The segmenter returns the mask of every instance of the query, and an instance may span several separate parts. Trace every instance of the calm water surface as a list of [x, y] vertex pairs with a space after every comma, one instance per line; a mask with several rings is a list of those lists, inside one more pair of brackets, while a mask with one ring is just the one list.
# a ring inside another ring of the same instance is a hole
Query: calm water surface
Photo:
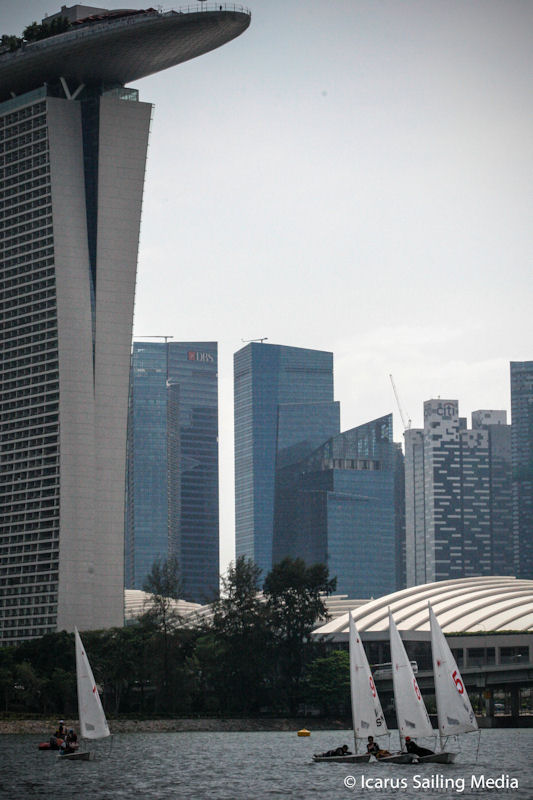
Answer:
[[[533, 729], [487, 730], [482, 732], [479, 749], [477, 735], [462, 737], [459, 756], [455, 765], [385, 765], [371, 762], [365, 765], [313, 764], [311, 754], [347, 743], [352, 748], [351, 732], [315, 732], [308, 738], [298, 738], [295, 732], [122, 734], [113, 737], [112, 746], [100, 743], [97, 760], [89, 762], [61, 762], [55, 752], [39, 752], [36, 745], [46, 737], [30, 735], [0, 736], [0, 799], [21, 800], [72, 798], [79, 800], [173, 800], [178, 797], [193, 800], [275, 800], [279, 798], [338, 800], [356, 798], [421, 800], [425, 797], [441, 798], [482, 797], [495, 798], [499, 795], [518, 800], [533, 800]], [[472, 775], [498, 779], [502, 774], [519, 781], [519, 788], [472, 788]], [[387, 787], [379, 788], [379, 780], [389, 779]], [[356, 786], [346, 789], [345, 779]], [[444, 779], [454, 780], [445, 789]], [[390, 747], [395, 746], [394, 733]]]

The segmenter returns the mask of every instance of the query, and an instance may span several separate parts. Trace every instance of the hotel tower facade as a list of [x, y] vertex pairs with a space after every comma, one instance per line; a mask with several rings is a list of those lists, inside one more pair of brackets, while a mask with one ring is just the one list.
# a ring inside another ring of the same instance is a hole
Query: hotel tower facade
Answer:
[[1, 435], [0, 472], [0, 646], [59, 630], [102, 628], [123, 625], [124, 553], [124, 498], [129, 372], [138, 242], [147, 145], [152, 108], [125, 84], [212, 50], [239, 35], [249, 25], [250, 14], [240, 7], [206, 5], [196, 12], [114, 12], [78, 6], [61, 10], [72, 22], [65, 32], [0, 55], [0, 413]]

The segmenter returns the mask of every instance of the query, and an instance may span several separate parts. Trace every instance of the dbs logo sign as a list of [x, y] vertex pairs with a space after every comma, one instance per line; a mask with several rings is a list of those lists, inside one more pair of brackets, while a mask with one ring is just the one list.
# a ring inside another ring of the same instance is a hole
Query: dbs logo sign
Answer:
[[214, 363], [214, 357], [211, 353], [195, 351], [190, 350], [187, 354], [188, 361], [191, 361], [207, 363]]

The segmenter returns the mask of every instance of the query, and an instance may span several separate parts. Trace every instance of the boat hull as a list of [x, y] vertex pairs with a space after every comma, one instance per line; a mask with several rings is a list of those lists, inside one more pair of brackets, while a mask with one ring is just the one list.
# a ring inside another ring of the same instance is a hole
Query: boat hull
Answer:
[[85, 760], [83, 761], [93, 760], [94, 758], [93, 754], [89, 751], [85, 751], [81, 752], [78, 752], [62, 754], [59, 755], [60, 760], [67, 760], [71, 761], [76, 760]]
[[322, 762], [351, 763], [367, 763], [370, 759], [370, 754], [354, 754], [356, 755], [334, 756], [329, 756], [331, 757], [316, 755], [313, 756], [313, 760], [315, 763]]
[[413, 754], [407, 753], [399, 753], [386, 756], [375, 759], [381, 763], [409, 764], [415, 762], [416, 758]]
[[457, 753], [451, 752], [441, 752], [430, 755], [424, 756], [418, 756], [418, 763], [436, 763], [449, 764], [454, 763]]

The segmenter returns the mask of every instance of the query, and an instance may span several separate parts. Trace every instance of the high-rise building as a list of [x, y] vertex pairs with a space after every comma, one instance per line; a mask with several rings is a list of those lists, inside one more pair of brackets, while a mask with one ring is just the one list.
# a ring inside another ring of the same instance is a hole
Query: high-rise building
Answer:
[[176, 556], [179, 565], [183, 599], [206, 603], [218, 595], [219, 571], [218, 436], [218, 415], [217, 344], [213, 342], [175, 342], [161, 343], [138, 341], [133, 344], [130, 389], [130, 406], [128, 424], [128, 448], [125, 563], [127, 588], [141, 588], [155, 560]]
[[383, 595], [395, 590], [397, 585], [396, 517], [401, 515], [401, 508], [395, 508], [395, 484], [397, 480], [397, 449], [392, 440], [392, 413], [332, 437], [308, 456], [277, 470], [273, 558], [275, 563], [286, 557], [301, 558], [308, 564], [326, 563], [331, 577], [337, 577], [337, 592], [353, 597], [367, 597]]
[[511, 427], [507, 422], [507, 415], [505, 411], [480, 410], [472, 412], [472, 429], [477, 430], [481, 429], [487, 431], [488, 443], [489, 499], [490, 536], [492, 552], [491, 574], [505, 576], [517, 574], [515, 560], [512, 521], [512, 476], [511, 453]]
[[513, 496], [513, 521], [514, 559], [517, 576], [523, 578], [533, 578], [533, 361], [510, 363], [511, 388], [511, 425], [513, 482], [512, 486]]
[[[509, 552], [509, 464], [505, 459], [505, 438], [509, 435], [505, 411], [474, 411], [472, 429], [467, 429], [466, 419], [459, 417], [458, 400], [438, 400], [424, 402], [424, 429], [406, 429], [405, 437], [406, 547], [406, 573], [408, 586], [452, 578], [493, 574], [503, 568]], [[493, 536], [504, 536], [506, 529], [505, 516], [507, 508], [507, 546], [503, 539], [495, 549], [493, 545]]]
[[0, 54], [0, 214], [1, 218], [0, 295], [2, 378], [0, 393], [2, 447], [0, 481], [0, 643], [7, 644], [59, 629], [89, 629], [123, 624], [124, 487], [130, 351], [141, 204], [152, 105], [138, 102], [138, 93], [125, 84], [212, 50], [240, 34], [250, 23], [249, 13], [218, 5], [216, 10], [200, 8], [190, 13], [147, 11], [104, 12], [80, 5], [84, 19], [73, 19], [67, 31]]
[[276, 469], [307, 455], [340, 430], [339, 404], [333, 400], [333, 353], [308, 349], [251, 342], [234, 355], [235, 473], [236, 529], [236, 556], [243, 555], [253, 560], [263, 570], [263, 579], [272, 567], [275, 478]]

